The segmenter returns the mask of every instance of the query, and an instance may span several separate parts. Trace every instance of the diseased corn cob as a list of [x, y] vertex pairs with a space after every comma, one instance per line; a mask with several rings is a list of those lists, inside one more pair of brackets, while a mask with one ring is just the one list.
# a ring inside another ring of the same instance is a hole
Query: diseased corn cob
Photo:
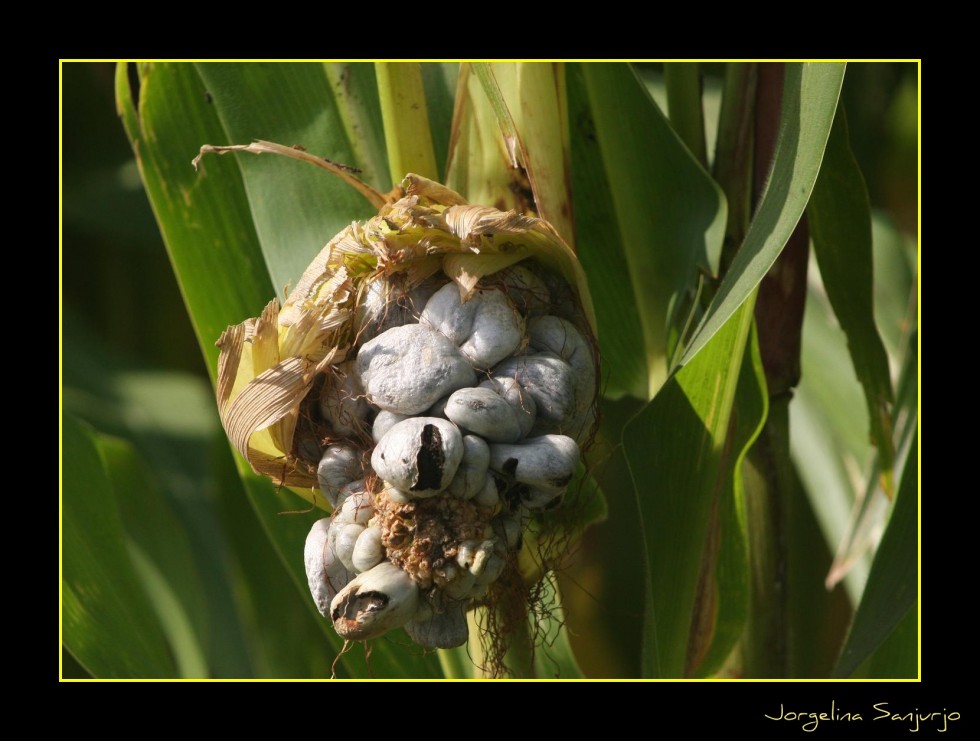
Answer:
[[343, 230], [316, 257], [282, 307], [271, 301], [260, 317], [229, 328], [220, 339], [218, 396], [222, 420], [231, 439], [256, 471], [304, 492], [317, 504], [332, 507], [332, 516], [315, 522], [306, 543], [305, 560], [310, 589], [318, 608], [346, 640], [370, 639], [402, 625], [416, 642], [427, 647], [458, 646], [467, 639], [466, 609], [490, 596], [504, 573], [515, 572], [526, 526], [533, 513], [559, 506], [594, 427], [598, 378], [592, 308], [581, 269], [573, 253], [545, 221], [467, 203], [458, 194], [432, 181], [409, 174], [402, 185], [403, 197], [382, 207], [377, 217]]

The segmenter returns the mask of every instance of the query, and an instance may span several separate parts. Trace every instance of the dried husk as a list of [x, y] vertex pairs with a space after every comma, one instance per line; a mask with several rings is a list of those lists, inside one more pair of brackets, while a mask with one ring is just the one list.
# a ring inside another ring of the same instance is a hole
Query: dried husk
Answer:
[[281, 308], [274, 299], [258, 317], [227, 328], [219, 340], [218, 399], [221, 420], [230, 439], [256, 472], [295, 489], [316, 505], [324, 505], [323, 497], [315, 497], [317, 461], [324, 445], [337, 439], [302, 424], [311, 391], [351, 355], [358, 344], [356, 310], [375, 281], [395, 282], [407, 290], [441, 270], [458, 285], [462, 300], [471, 295], [480, 279], [530, 257], [562, 275], [575, 290], [594, 338], [596, 322], [584, 274], [572, 250], [546, 221], [508, 211], [468, 204], [459, 194], [436, 182], [409, 173], [401, 185], [401, 198], [382, 206], [377, 216], [362, 224], [355, 222], [335, 236], [312, 261]]

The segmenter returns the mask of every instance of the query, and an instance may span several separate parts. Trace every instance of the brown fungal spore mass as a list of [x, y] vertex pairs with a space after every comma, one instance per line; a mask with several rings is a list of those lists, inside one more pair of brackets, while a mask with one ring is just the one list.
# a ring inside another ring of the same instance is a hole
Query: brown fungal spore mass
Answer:
[[490, 521], [494, 513], [493, 509], [481, 507], [472, 502], [452, 497], [440, 497], [414, 500], [406, 504], [395, 503], [384, 490], [376, 499], [377, 513], [382, 528], [382, 541], [390, 561], [403, 570], [423, 589], [445, 586], [460, 574], [456, 562], [459, 544], [465, 541], [482, 540], [490, 528]]

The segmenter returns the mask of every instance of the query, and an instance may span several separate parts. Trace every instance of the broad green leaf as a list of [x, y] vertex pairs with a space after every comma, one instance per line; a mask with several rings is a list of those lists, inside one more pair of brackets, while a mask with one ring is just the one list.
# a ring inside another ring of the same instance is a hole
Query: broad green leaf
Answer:
[[446, 185], [466, 197], [471, 203], [487, 205], [503, 210], [512, 209], [525, 210], [527, 200], [522, 204], [521, 189], [527, 185], [516, 168], [515, 151], [507, 142], [498, 122], [497, 116], [472, 64], [462, 64], [457, 82], [456, 101], [451, 128], [446, 169]]
[[[230, 573], [254, 676], [281, 678], [329, 678], [338, 649], [323, 632], [322, 616], [310, 607], [309, 589], [298, 590], [290, 571], [267, 534], [249, 500], [223, 431], [218, 431], [212, 442], [219, 515], [228, 543]], [[336, 669], [339, 676], [347, 676], [342, 660]]]
[[202, 640], [207, 624], [207, 594], [199, 576], [199, 571], [187, 530], [146, 464], [128, 441], [101, 435], [97, 442], [115, 493], [124, 528], [129, 539], [134, 566], [167, 637], [181, 677], [202, 678], [209, 676], [209, 667]]
[[381, 111], [374, 65], [369, 63], [336, 62], [324, 64], [326, 75], [331, 86], [340, 120], [360, 170], [358, 177], [383, 192], [391, 188], [383, 127], [381, 123]]
[[[440, 666], [444, 676], [448, 679], [477, 679], [477, 670], [469, 654], [470, 644], [468, 643], [456, 648], [438, 651]], [[471, 637], [474, 626], [470, 623]]]
[[917, 678], [921, 675], [919, 659], [918, 628], [918, 614], [917, 605], [909, 608], [896, 627], [855, 674], [875, 679]]
[[160, 624], [150, 605], [126, 547], [126, 540], [110, 481], [90, 431], [70, 414], [62, 415], [62, 552], [61, 557], [62, 601], [62, 642], [82, 666], [94, 676], [101, 678], [162, 678], [176, 676], [176, 669]]
[[574, 249], [576, 242], [573, 226], [571, 183], [568, 152], [569, 144], [564, 64], [555, 63], [477, 63], [474, 68], [493, 111], [505, 143], [514, 158], [514, 163], [525, 170], [537, 215], [552, 224], [564, 240]]
[[[886, 496], [878, 475], [878, 462], [876, 457], [871, 467], [871, 471], [861, 496], [856, 496], [835, 556], [827, 578], [827, 584], [835, 584], [843, 578], [850, 578], [855, 565], [865, 563], [878, 542], [882, 528], [889, 515], [891, 500]], [[895, 434], [895, 456], [898, 466], [902, 466], [907, 457], [916, 454], [914, 443], [918, 428], [919, 382], [918, 367], [918, 332], [913, 329], [906, 341], [907, 347], [899, 379], [894, 413], [896, 425]]]
[[636, 351], [643, 346], [644, 338], [632, 282], [628, 281], [629, 267], [595, 130], [595, 125], [585, 86], [583, 64], [567, 64], [568, 103], [570, 127], [572, 190], [575, 197], [575, 228], [578, 253], [588, 280], [596, 311], [602, 367], [603, 391], [606, 396], [615, 399], [627, 394], [646, 399], [648, 380], [644, 353]]
[[886, 214], [879, 211], [872, 211], [872, 233], [873, 247], [875, 319], [888, 354], [892, 358], [901, 358], [905, 350], [905, 344], [910, 326], [915, 323], [916, 295], [916, 245], [914, 240], [901, 232], [897, 226]]
[[780, 127], [773, 164], [767, 186], [760, 200], [747, 234], [720, 286], [685, 351], [680, 363], [687, 364], [747, 298], [773, 264], [795, 228], [810, 197], [821, 163], [835, 113], [844, 71], [843, 63], [787, 63], [784, 81]]
[[434, 153], [423, 82], [420, 65], [415, 63], [377, 62], [375, 67], [390, 168], [391, 182], [398, 183], [409, 173], [414, 173], [430, 179], [438, 179], [438, 170]]
[[[785, 547], [786, 551], [787, 613], [787, 676], [798, 678], [827, 677], [832, 669], [836, 655], [843, 642], [853, 611], [850, 601], [842, 585], [827, 590], [824, 580], [833, 555], [833, 545], [826, 540], [798, 475], [794, 471], [787, 498]], [[790, 414], [795, 411], [791, 403]]]
[[[842, 540], [852, 508], [865, 489], [873, 451], [867, 436], [868, 424], [867, 409], [861, 387], [851, 363], [842, 361], [846, 353], [846, 337], [836, 321], [819, 279], [812, 255], [808, 279], [810, 283], [804, 319], [800, 385], [795, 389], [790, 414], [790, 443], [793, 460], [827, 543], [833, 548]], [[844, 586], [855, 604], [861, 594], [871, 558], [856, 560]]]
[[764, 424], [768, 408], [768, 397], [756, 333], [752, 331], [739, 373], [731, 421], [719, 475], [721, 487], [712, 517], [712, 530], [705, 551], [705, 558], [712, 557], [707, 574], [715, 577], [710, 586], [712, 598], [703, 600], [703, 606], [695, 611], [696, 616], [702, 611], [709, 611], [710, 644], [700, 647], [704, 658], [688, 657], [689, 674], [692, 670], [700, 677], [711, 676], [720, 670], [743, 633], [747, 617], [749, 582], [744, 483], [741, 468], [745, 455]]
[[[222, 141], [203, 141], [199, 144], [245, 144], [260, 138], [289, 146], [300, 145], [310, 153], [346, 165], [358, 166], [333, 97], [323, 65], [270, 63], [232, 64], [201, 63], [193, 65], [202, 85], [209, 93], [223, 130]], [[286, 284], [294, 284], [323, 246], [353, 220], [371, 217], [377, 211], [365, 199], [339, 179], [314, 168], [281, 157], [232, 154], [230, 158], [240, 167], [252, 219], [271, 280], [283, 300]], [[210, 155], [202, 161], [200, 180], [210, 180], [213, 187], [225, 187], [224, 176], [216, 184], [211, 169], [218, 155]]]
[[62, 647], [61, 654], [61, 665], [60, 678], [63, 680], [90, 680], [94, 678], [74, 657], [65, 647]]
[[675, 62], [664, 64], [664, 76], [667, 94], [668, 114], [671, 125], [692, 154], [702, 167], [707, 168], [707, 156], [702, 98], [702, 89], [699, 64], [688, 62]]
[[126, 64], [118, 65], [116, 80], [117, 105], [135, 153], [143, 181], [173, 265], [213, 382], [218, 356], [214, 343], [227, 326], [259, 314], [275, 292], [259, 246], [239, 168], [232, 157], [210, 157], [201, 172], [196, 174], [190, 163], [202, 144], [227, 141], [214, 105], [207, 102], [208, 91], [193, 65], [176, 63], [143, 65], [137, 100], [132, 97]]
[[456, 63], [423, 63], [421, 66], [433, 142], [439, 173], [439, 182], [445, 182], [453, 113], [460, 65]]
[[698, 267], [710, 272], [716, 271], [726, 222], [726, 205], [722, 192], [685, 147], [629, 66], [618, 64], [582, 65], [595, 129], [623, 245], [644, 338], [648, 373], [647, 396], [651, 397], [667, 378], [672, 343], [669, 339], [686, 320], [686, 309], [697, 283]]
[[[877, 544], [882, 525], [887, 517], [891, 500], [886, 494], [880, 474], [880, 456], [875, 455], [863, 492], [856, 497], [827, 579], [827, 584], [833, 584], [849, 576], [854, 565], [868, 560], [867, 555]], [[900, 467], [907, 457], [913, 453], [912, 442], [917, 431], [918, 415], [918, 364], [917, 331], [912, 330], [907, 339], [907, 349], [899, 377], [896, 401], [893, 414], [896, 428], [894, 434], [895, 460]]]
[[898, 625], [909, 609], [914, 609], [918, 598], [918, 436], [916, 433], [903, 470], [894, 507], [871, 568], [867, 584], [844, 647], [834, 672], [834, 676], [848, 677], [866, 657], [871, 655]]
[[[112, 355], [66, 306], [64, 326], [64, 354], [63, 395], [65, 408], [105, 432], [130, 442], [144, 463], [153, 492], [134, 487], [122, 492], [120, 501], [134, 504], [122, 513], [131, 516], [125, 526], [135, 531], [159, 518], [148, 512], [169, 506], [179, 523], [165, 529], [163, 548], [181, 549], [188, 539], [193, 554], [193, 576], [179, 579], [190, 604], [189, 613], [206, 654], [210, 677], [244, 677], [253, 675], [241, 625], [241, 616], [232, 593], [231, 560], [223, 528], [211, 497], [218, 477], [213, 468], [214, 454], [211, 441], [220, 427], [209, 383], [198, 377], [176, 372], [134, 370], [128, 360]], [[248, 509], [236, 471], [232, 468], [232, 486], [237, 487], [240, 511]], [[206, 597], [194, 600], [197, 581]], [[225, 444], [223, 455], [231, 462], [230, 452]], [[161, 496], [158, 507], [154, 495]], [[143, 499], [151, 500], [144, 509]]]
[[835, 119], [828, 141], [823, 164], [808, 207], [808, 220], [816, 256], [828, 297], [840, 324], [848, 339], [848, 348], [859, 380], [863, 386], [870, 419], [871, 436], [878, 451], [879, 466], [887, 492], [891, 493], [891, 472], [894, 460], [891, 408], [893, 397], [887, 356], [875, 323], [872, 289], [872, 238], [870, 208], [863, 176], [850, 148], [846, 118], [842, 110]]
[[[802, 377], [793, 402], [791, 443], [794, 460], [826, 539], [838, 552], [828, 581], [835, 582], [842, 577], [853, 604], [859, 602], [871, 561], [867, 548], [874, 542], [890, 503], [881, 489], [868, 434], [869, 425], [867, 405], [852, 363], [840, 362], [847, 350], [847, 339], [832, 311], [816, 265], [811, 263], [810, 286], [803, 332]], [[906, 450], [915, 426], [917, 395], [914, 343], [909, 340], [910, 327], [914, 328], [914, 285], [911, 245], [877, 216], [874, 221], [875, 253], [875, 315], [878, 324], [889, 331], [884, 333], [894, 366], [900, 367], [894, 416], [897, 451]]]
[[725, 445], [746, 342], [752, 322], [753, 300], [749, 300], [733, 315], [701, 355], [669, 379], [656, 396], [625, 428], [623, 442], [643, 525], [647, 561], [645, 635], [642, 658], [644, 677], [684, 677], [698, 583], [709, 526], [712, 504], [725, 482]]

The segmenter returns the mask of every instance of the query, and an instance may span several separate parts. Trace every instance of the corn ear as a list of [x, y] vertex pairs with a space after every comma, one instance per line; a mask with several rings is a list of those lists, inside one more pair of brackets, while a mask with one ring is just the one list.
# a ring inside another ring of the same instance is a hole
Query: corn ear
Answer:
[[574, 290], [594, 336], [596, 329], [594, 311], [582, 268], [572, 250], [548, 222], [511, 211], [470, 204], [454, 190], [419, 175], [409, 174], [380, 208], [378, 215], [363, 224], [354, 223], [339, 233], [314, 258], [280, 308], [277, 301], [270, 302], [259, 317], [228, 328], [219, 339], [218, 402], [221, 419], [229, 438], [257, 473], [271, 477], [275, 483], [294, 487], [309, 500], [321, 504], [311, 491], [317, 485], [316, 468], [322, 448], [332, 440], [317, 439], [303, 422], [309, 395], [320, 375], [333, 375], [357, 345], [357, 310], [375, 284], [397, 281], [407, 290], [441, 270], [458, 285], [463, 301], [472, 294], [480, 279], [530, 257], [562, 275]]

